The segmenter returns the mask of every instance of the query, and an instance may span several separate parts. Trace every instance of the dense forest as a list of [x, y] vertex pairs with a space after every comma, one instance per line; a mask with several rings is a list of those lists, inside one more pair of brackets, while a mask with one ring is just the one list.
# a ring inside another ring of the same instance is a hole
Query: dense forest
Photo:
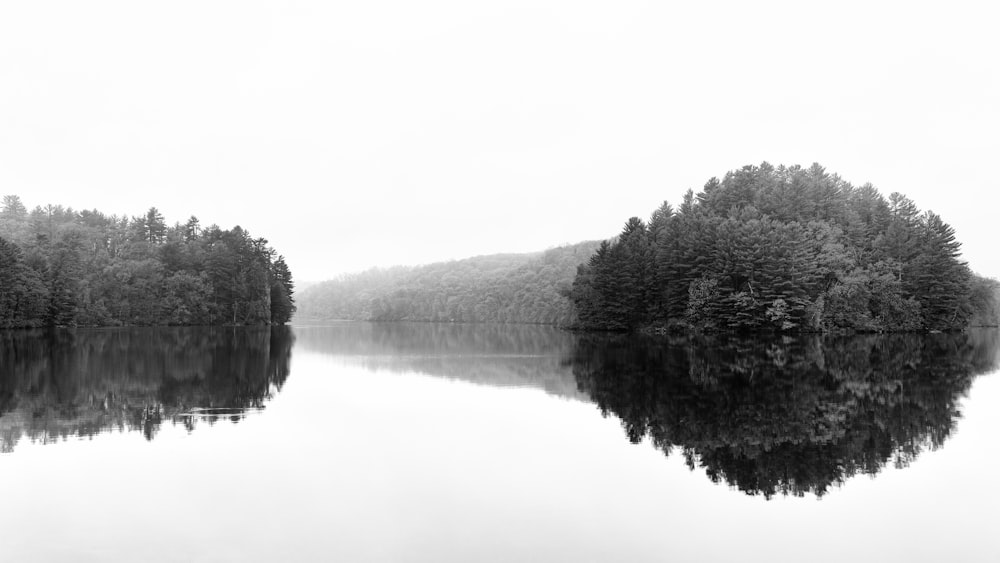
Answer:
[[202, 229], [197, 218], [169, 226], [155, 206], [141, 217], [109, 216], [97, 211], [81, 211], [50, 205], [28, 211], [18, 196], [5, 195], [0, 216], [0, 327], [179, 325], [244, 325], [281, 324], [289, 321], [295, 309], [291, 274], [285, 261], [261, 238], [255, 238], [238, 226], [226, 231], [214, 225]]
[[396, 267], [388, 269], [375, 269], [318, 284], [302, 291], [298, 298], [299, 314], [296, 318], [392, 321], [405, 320], [416, 321], [569, 324], [575, 321], [574, 310], [567, 296], [578, 266], [598, 248], [598, 242], [585, 242], [537, 253], [491, 255], [414, 267]]
[[817, 164], [809, 168], [762, 165], [731, 171], [721, 181], [713, 177], [699, 194], [689, 190], [677, 208], [664, 201], [647, 223], [633, 216], [615, 241], [602, 244], [586, 264], [580, 265], [571, 293], [582, 328], [609, 330], [686, 327], [709, 331], [774, 330], [818, 331], [822, 330], [893, 331], [962, 329], [971, 324], [996, 325], [1000, 317], [1000, 283], [974, 275], [960, 257], [960, 245], [952, 228], [933, 212], [921, 212], [915, 203], [897, 192], [886, 198], [869, 184], [856, 188]]

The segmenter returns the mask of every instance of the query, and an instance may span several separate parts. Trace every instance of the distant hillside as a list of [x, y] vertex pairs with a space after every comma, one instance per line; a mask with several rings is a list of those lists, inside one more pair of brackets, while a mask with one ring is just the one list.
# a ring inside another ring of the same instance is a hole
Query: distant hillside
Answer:
[[382, 321], [408, 320], [415, 321], [568, 324], [575, 322], [575, 313], [567, 295], [579, 265], [587, 261], [600, 245], [600, 241], [590, 241], [534, 253], [490, 255], [414, 267], [395, 267], [387, 269], [374, 269], [317, 284], [296, 295], [298, 309], [297, 320], [313, 319], [375, 320]]

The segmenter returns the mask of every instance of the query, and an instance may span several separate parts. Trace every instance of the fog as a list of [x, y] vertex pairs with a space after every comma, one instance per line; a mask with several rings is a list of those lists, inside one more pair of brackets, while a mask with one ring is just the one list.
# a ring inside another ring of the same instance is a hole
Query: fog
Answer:
[[6, 3], [0, 7], [0, 194], [19, 194], [29, 207], [51, 203], [135, 216], [156, 205], [171, 223], [196, 214], [204, 225], [241, 226], [270, 240], [300, 280], [318, 280], [376, 265], [424, 263], [487, 253], [528, 251], [616, 234], [629, 216], [647, 217], [664, 199], [675, 202], [711, 177], [750, 163], [822, 165], [856, 185], [871, 182], [885, 194], [901, 191], [954, 226], [973, 270], [1000, 277], [991, 229], [1000, 183], [989, 164], [1000, 151], [1000, 82], [996, 9], [989, 3], [838, 3], [835, 10], [786, 3], [538, 2], [196, 2], [159, 4], [127, 2]]

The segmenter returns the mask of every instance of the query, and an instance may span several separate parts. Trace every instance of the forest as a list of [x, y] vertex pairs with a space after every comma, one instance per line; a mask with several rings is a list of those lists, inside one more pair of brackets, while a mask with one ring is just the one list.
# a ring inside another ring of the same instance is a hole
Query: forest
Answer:
[[577, 311], [579, 328], [618, 331], [679, 328], [706, 331], [856, 331], [860, 332], [961, 330], [970, 325], [996, 325], [1000, 319], [1000, 282], [973, 274], [962, 258], [954, 229], [933, 211], [922, 212], [913, 201], [896, 192], [886, 198], [870, 184], [855, 187], [818, 165], [778, 167], [765, 163], [728, 172], [722, 180], [713, 177], [697, 195], [690, 189], [676, 208], [665, 201], [646, 222], [633, 216], [616, 239], [604, 242], [578, 270], [570, 294]]
[[30, 213], [17, 195], [4, 196], [0, 219], [0, 328], [59, 326], [241, 325], [282, 324], [290, 320], [295, 310], [292, 276], [285, 261], [261, 238], [255, 238], [239, 226], [225, 231], [215, 224], [203, 229], [196, 217], [169, 226], [155, 206], [139, 217], [110, 216], [97, 211], [77, 211], [57, 205], [37, 206]]
[[567, 297], [578, 265], [583, 262], [597, 249], [599, 242], [585, 242], [535, 253], [490, 255], [413, 267], [374, 269], [324, 282], [302, 291], [298, 298], [299, 312], [296, 319], [337, 319], [344, 320], [524, 323], [567, 325], [575, 322], [575, 312]]

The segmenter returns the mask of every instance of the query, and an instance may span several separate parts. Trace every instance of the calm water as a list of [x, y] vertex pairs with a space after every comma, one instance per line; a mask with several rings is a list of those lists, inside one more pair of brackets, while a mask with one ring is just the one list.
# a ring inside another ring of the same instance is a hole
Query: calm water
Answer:
[[997, 330], [958, 335], [753, 339], [659, 339], [581, 337], [542, 327], [346, 323], [289, 329], [138, 329], [0, 333], [0, 561], [1000, 561], [997, 429], [1000, 424]]

